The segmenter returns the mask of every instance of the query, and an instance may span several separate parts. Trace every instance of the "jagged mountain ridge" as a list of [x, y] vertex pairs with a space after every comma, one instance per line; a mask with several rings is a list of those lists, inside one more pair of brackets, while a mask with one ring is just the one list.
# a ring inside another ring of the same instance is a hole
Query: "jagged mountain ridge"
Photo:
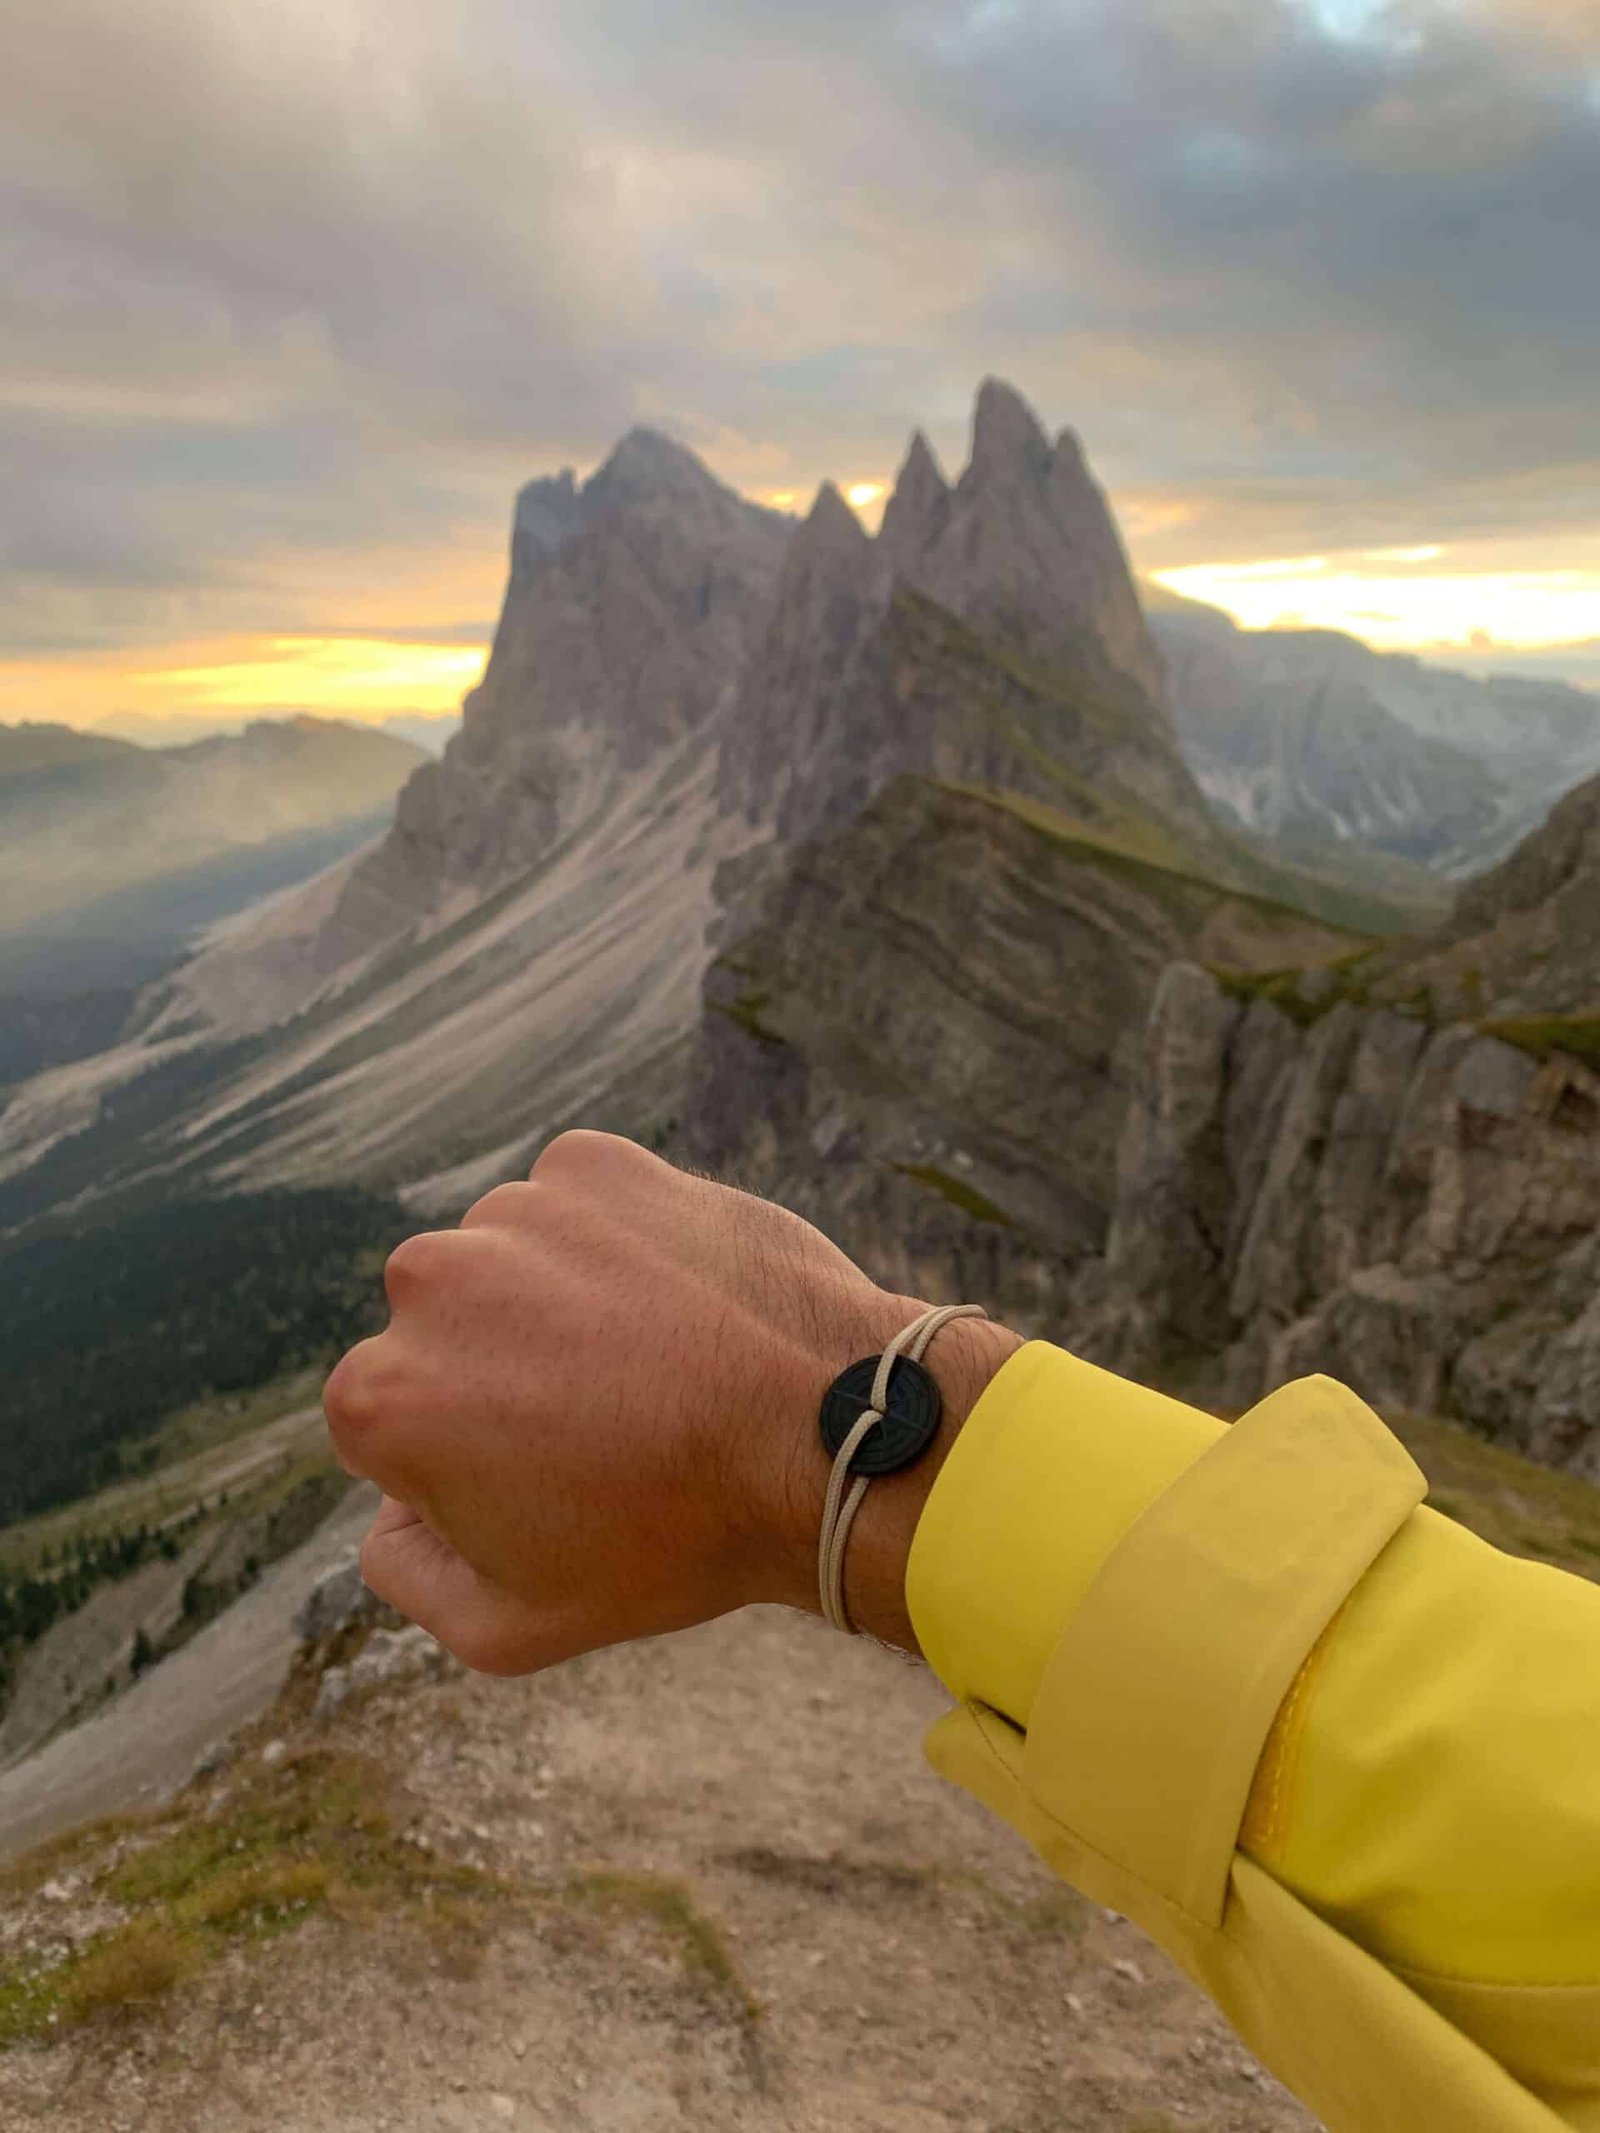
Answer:
[[1152, 631], [1164, 654], [1177, 726], [1185, 753], [1208, 797], [1239, 824], [1313, 853], [1318, 845], [1371, 847], [1458, 877], [1499, 860], [1540, 821], [1556, 798], [1600, 761], [1600, 702], [1575, 688], [1498, 676], [1484, 681], [1425, 664], [1411, 655], [1382, 654], [1337, 631], [1291, 629], [1243, 630], [1221, 612], [1153, 586], [1145, 588]]
[[1051, 445], [1018, 395], [991, 380], [978, 399], [971, 465], [952, 488], [914, 445], [882, 541], [873, 542], [829, 487], [800, 528], [726, 490], [684, 447], [635, 431], [593, 477], [532, 483], [518, 499], [508, 594], [486, 674], [442, 760], [420, 768], [402, 792], [386, 838], [219, 942], [146, 1003], [138, 1036], [120, 1056], [24, 1089], [0, 1121], [0, 1178], [105, 1125], [107, 1091], [154, 1070], [184, 1082], [184, 1101], [123, 1163], [233, 1184], [349, 1176], [405, 1186], [444, 1207], [511, 1169], [550, 1128], [606, 1099], [628, 1123], [670, 1107], [673, 1060], [686, 1058], [713, 921], [736, 893], [741, 856], [782, 850], [907, 769], [1045, 794], [1061, 813], [1146, 815], [1226, 870], [1230, 857], [1178, 752], [1159, 690], [1159, 666], [1109, 514], [1070, 437]]
[[1198, 788], [1181, 760], [1165, 702], [1160, 663], [1112, 517], [1070, 430], [1051, 443], [1030, 408], [1012, 390], [990, 379], [977, 396], [970, 461], [954, 486], [947, 484], [923, 435], [915, 433], [873, 541], [829, 483], [788, 548], [773, 624], [745, 682], [718, 766], [722, 803], [786, 845], [848, 820], [894, 776], [906, 771], [1015, 790], [1070, 806], [1084, 788], [1159, 813], [1225, 870], [1230, 863]]

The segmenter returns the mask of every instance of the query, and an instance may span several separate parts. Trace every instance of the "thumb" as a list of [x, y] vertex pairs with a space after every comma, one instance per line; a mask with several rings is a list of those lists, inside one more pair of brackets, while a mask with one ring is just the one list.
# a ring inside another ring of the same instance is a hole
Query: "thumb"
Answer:
[[421, 1627], [472, 1669], [509, 1674], [524, 1670], [512, 1650], [511, 1602], [482, 1579], [477, 1571], [411, 1507], [386, 1496], [362, 1545], [359, 1568], [365, 1585], [380, 1599]]

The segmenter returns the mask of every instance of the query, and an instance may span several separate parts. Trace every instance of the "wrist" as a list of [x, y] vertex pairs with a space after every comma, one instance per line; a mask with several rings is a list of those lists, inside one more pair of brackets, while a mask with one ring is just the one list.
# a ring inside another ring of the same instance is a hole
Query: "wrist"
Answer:
[[[852, 1527], [845, 1559], [845, 1596], [850, 1618], [863, 1631], [909, 1652], [918, 1650], [905, 1599], [906, 1566], [918, 1521], [951, 1446], [992, 1378], [1022, 1343], [1020, 1336], [992, 1321], [964, 1318], [941, 1327], [922, 1360], [941, 1391], [941, 1417], [935, 1441], [915, 1464], [871, 1482]], [[817, 1553], [824, 1500], [832, 1463], [818, 1428], [822, 1400], [831, 1382], [849, 1363], [876, 1352], [927, 1307], [914, 1299], [885, 1294], [848, 1350], [796, 1358], [784, 1446], [775, 1466], [756, 1578], [760, 1587], [748, 1595], [820, 1613]]]

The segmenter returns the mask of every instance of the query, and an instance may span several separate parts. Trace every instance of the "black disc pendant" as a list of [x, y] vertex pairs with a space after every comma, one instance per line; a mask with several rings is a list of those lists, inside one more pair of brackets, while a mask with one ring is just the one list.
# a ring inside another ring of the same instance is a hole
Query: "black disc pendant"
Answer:
[[[899, 1355], [892, 1366], [883, 1418], [865, 1437], [849, 1464], [851, 1475], [877, 1477], [897, 1470], [919, 1459], [937, 1434], [941, 1411], [941, 1397], [937, 1383], [923, 1365]], [[871, 1391], [881, 1358], [874, 1355], [851, 1364], [835, 1381], [824, 1397], [819, 1417], [822, 1439], [831, 1457], [836, 1458], [851, 1430], [871, 1404]]]

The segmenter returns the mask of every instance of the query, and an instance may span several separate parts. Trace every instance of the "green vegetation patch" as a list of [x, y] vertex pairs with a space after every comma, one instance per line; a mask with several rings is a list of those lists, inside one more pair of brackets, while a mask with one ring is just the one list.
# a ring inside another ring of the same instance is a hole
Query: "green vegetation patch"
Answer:
[[1430, 1480], [1429, 1504], [1502, 1550], [1600, 1580], [1600, 1489], [1572, 1474], [1546, 1468], [1459, 1425], [1431, 1418], [1388, 1416], [1390, 1424]]
[[37, 1888], [52, 1870], [83, 1874], [86, 1893], [117, 1905], [123, 1918], [70, 1955], [47, 1961], [24, 1957], [0, 1967], [0, 2048], [53, 2033], [107, 2011], [153, 2004], [239, 1942], [263, 1940], [291, 1930], [320, 1911], [363, 1916], [375, 1905], [429, 1910], [440, 1902], [484, 1904], [502, 1892], [490, 1876], [423, 1851], [397, 1830], [388, 1778], [381, 1766], [362, 1757], [315, 1748], [270, 1767], [259, 1765], [214, 1813], [202, 1811], [193, 1797], [148, 1822], [113, 1822], [79, 1833], [19, 1863], [3, 1879], [15, 1891]]
[[823, 1899], [875, 1907], [891, 1901], [955, 1895], [975, 1898], [1010, 1927], [1045, 1937], [1076, 1940], [1086, 1930], [1091, 1908], [1087, 1899], [1063, 1883], [1049, 1883], [1036, 1895], [1020, 1900], [999, 1889], [980, 1870], [937, 1862], [888, 1861], [836, 1853], [820, 1856], [755, 1846], [723, 1854], [725, 1863], [744, 1873]]
[[645, 1872], [606, 1869], [572, 1875], [562, 1890], [565, 1901], [607, 1916], [642, 1919], [657, 1929], [677, 1952], [689, 1976], [713, 1999], [729, 2009], [748, 2033], [764, 2019], [764, 2010], [740, 1975], [719, 1926], [699, 1908], [691, 1890], [680, 1881]]
[[[1193, 926], [1221, 903], [1246, 909], [1276, 930], [1294, 933], [1303, 942], [1309, 929], [1320, 929], [1331, 943], [1340, 938], [1355, 945], [1339, 962], [1364, 960], [1378, 951], [1371, 932], [1315, 911], [1286, 895], [1273, 895], [1229, 879], [1221, 854], [1186, 847], [1160, 821], [1115, 804], [1083, 785], [1081, 804], [1069, 814], [1023, 794], [945, 780], [942, 787], [1005, 810], [1048, 839], [1057, 849], [1124, 881], [1159, 904], [1183, 926]], [[1292, 890], [1295, 881], [1285, 875], [1282, 885]], [[1286, 970], [1277, 974], [1289, 978], [1301, 973]]]
[[1324, 965], [1255, 972], [1226, 967], [1213, 967], [1210, 973], [1227, 996], [1246, 1003], [1264, 999], [1303, 1029], [1311, 1027], [1338, 1006], [1347, 1003], [1362, 1009], [1372, 1004], [1371, 984], [1377, 947], [1369, 945]]
[[895, 1163], [892, 1167], [901, 1174], [933, 1190], [967, 1216], [978, 1221], [1008, 1228], [1016, 1227], [1012, 1217], [975, 1187], [934, 1166]]
[[1543, 1061], [1559, 1053], [1574, 1059], [1594, 1071], [1600, 1072], [1600, 1016], [1555, 1016], [1539, 1018], [1514, 1018], [1484, 1022], [1479, 1025], [1483, 1034], [1498, 1038]]
[[715, 1011], [730, 1019], [749, 1036], [764, 1045], [781, 1046], [787, 1040], [762, 1018], [771, 1003], [771, 994], [766, 991], [746, 991], [727, 1001], [713, 1001], [709, 1003]]
[[1004, 809], [1062, 849], [1091, 862], [1105, 858], [1118, 859], [1213, 890], [1217, 885], [1206, 875], [1189, 872], [1184, 848], [1163, 823], [1113, 803], [1107, 796], [1056, 767], [1052, 778], [1072, 803], [1070, 810], [1051, 806], [1031, 795], [959, 781], [941, 780], [942, 788]]

